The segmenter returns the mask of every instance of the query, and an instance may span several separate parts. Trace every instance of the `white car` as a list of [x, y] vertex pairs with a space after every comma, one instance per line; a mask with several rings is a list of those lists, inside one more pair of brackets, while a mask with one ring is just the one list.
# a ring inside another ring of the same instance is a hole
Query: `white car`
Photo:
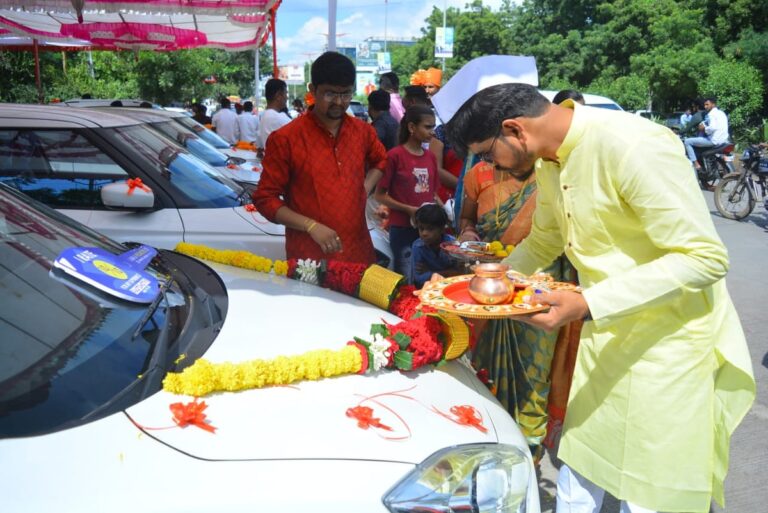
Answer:
[[107, 109], [106, 112], [116, 112], [120, 114], [146, 124], [186, 148], [194, 155], [218, 170], [222, 174], [250, 190], [258, 183], [261, 172], [261, 166], [259, 162], [248, 161], [244, 158], [231, 156], [217, 149], [203, 139], [196, 132], [174, 119], [185, 115], [165, 110], [128, 108], [103, 107], [99, 110]]
[[[119, 241], [136, 241], [171, 250], [180, 241], [207, 245], [219, 249], [245, 250], [272, 259], [285, 259], [285, 227], [270, 222], [250, 208], [250, 193], [225, 177], [172, 140], [141, 122], [120, 114], [120, 110], [82, 109], [48, 106], [2, 104], [0, 108], [0, 180], [61, 211], [86, 225]], [[390, 268], [393, 260], [387, 234], [372, 219], [368, 224], [379, 264]], [[141, 178], [142, 187], [129, 188], [126, 181]]]
[[[586, 93], [582, 93], [585, 100], [585, 104], [588, 106], [613, 110], [624, 110], [619, 104], [610, 98], [598, 95]], [[540, 90], [539, 92], [551, 101], [559, 91], [549, 90]]]
[[[248, 192], [168, 138], [138, 121], [118, 114], [97, 109], [71, 109], [64, 107], [0, 104], [0, 180], [7, 183], [107, 236], [122, 241], [138, 241], [162, 248], [172, 249], [181, 241], [203, 244], [220, 249], [240, 249], [273, 259], [285, 259], [284, 227], [270, 222], [256, 212], [249, 211], [250, 199]], [[130, 188], [127, 181], [141, 178], [142, 186]]]
[[[210, 432], [191, 424], [183, 428], [173, 422], [174, 403], [189, 404], [193, 398], [161, 391], [161, 382], [168, 371], [178, 371], [202, 356], [213, 362], [235, 362], [342, 347], [353, 335], [367, 337], [370, 324], [399, 319], [356, 299], [290, 279], [218, 265], [212, 269], [199, 260], [162, 250], [142, 272], [166, 283], [168, 289], [149, 305], [125, 301], [62, 272], [54, 263], [61, 252], [77, 246], [118, 256], [128, 249], [0, 184], [0, 286], [5, 292], [0, 297], [0, 475], [2, 510], [11, 513], [64, 513], [161, 511], [167, 513], [271, 511], [311, 511], [349, 513], [452, 511], [539, 513], [537, 480], [526, 443], [516, 424], [463, 362], [453, 360], [440, 367], [411, 372], [384, 371], [370, 376], [351, 375], [284, 386], [210, 395], [203, 399]], [[391, 440], [374, 429], [362, 429], [344, 413], [364, 397], [375, 398], [370, 404], [382, 422], [390, 423], [401, 440]], [[486, 431], [449, 421], [430, 408], [446, 411], [453, 405], [470, 405], [480, 414]], [[391, 394], [400, 390], [408, 399]]]
[[[186, 112], [182, 112], [150, 103], [153, 112], [157, 113], [168, 112], [170, 118], [179, 124], [192, 131], [205, 141], [227, 155], [246, 160], [250, 166], [260, 166], [260, 162], [255, 151], [236, 148], [215, 133], [196, 121]], [[86, 107], [114, 107], [115, 101], [120, 101], [124, 108], [139, 108], [149, 103], [143, 100], [127, 99], [73, 99], [62, 102], [62, 105], [79, 108]]]

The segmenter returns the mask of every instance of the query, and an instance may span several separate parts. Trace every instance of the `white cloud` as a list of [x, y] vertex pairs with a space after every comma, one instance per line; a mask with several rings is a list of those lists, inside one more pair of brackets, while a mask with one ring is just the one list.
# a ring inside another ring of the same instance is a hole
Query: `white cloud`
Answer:
[[[351, 46], [370, 37], [380, 38], [385, 36], [389, 39], [408, 39], [421, 37], [421, 29], [426, 26], [425, 21], [434, 7], [443, 10], [445, 1], [411, 0], [390, 0], [386, 5], [386, 35], [385, 32], [385, 0], [377, 0], [361, 5], [362, 0], [338, 0], [338, 9], [344, 9], [347, 2], [352, 3], [359, 9], [342, 19], [337, 19], [337, 46]], [[307, 20], [293, 35], [281, 35], [278, 28], [277, 46], [278, 60], [281, 65], [290, 64], [299, 64], [317, 56], [325, 50], [327, 43], [328, 22], [327, 11], [317, 9], [317, 0], [312, 0], [314, 16]], [[281, 19], [281, 11], [283, 16], [302, 16], [302, 9], [294, 9], [300, 6], [284, 2], [284, 6], [291, 6], [291, 11], [278, 9], [278, 24]], [[465, 9], [468, 0], [447, 0], [447, 7]], [[500, 7], [502, 0], [484, 0], [485, 5], [495, 10]]]

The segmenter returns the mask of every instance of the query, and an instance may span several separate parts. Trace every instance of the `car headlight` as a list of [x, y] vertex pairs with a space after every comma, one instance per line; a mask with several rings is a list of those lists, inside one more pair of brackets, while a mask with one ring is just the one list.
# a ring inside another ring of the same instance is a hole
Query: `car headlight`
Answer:
[[470, 444], [443, 449], [427, 458], [383, 496], [383, 502], [390, 512], [395, 513], [466, 511], [476, 513], [496, 512], [503, 513], [523, 513], [526, 509], [526, 495], [529, 483], [531, 465], [525, 453], [516, 447], [502, 444]]

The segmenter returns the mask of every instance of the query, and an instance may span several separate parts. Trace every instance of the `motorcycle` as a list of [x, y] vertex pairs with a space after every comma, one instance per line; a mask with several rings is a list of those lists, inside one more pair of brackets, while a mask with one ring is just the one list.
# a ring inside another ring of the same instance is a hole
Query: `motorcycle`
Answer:
[[734, 144], [729, 142], [713, 147], [694, 147], [694, 151], [701, 166], [697, 171], [697, 176], [703, 189], [712, 190], [716, 183], [725, 176], [735, 172], [733, 165], [733, 156]]
[[758, 200], [764, 200], [764, 205], [768, 210], [768, 157], [762, 154], [760, 146], [750, 145], [744, 152], [742, 158], [742, 171], [738, 173], [733, 173], [726, 176], [717, 184], [714, 195], [715, 205], [719, 213], [728, 219], [740, 220], [748, 216], [753, 210]]

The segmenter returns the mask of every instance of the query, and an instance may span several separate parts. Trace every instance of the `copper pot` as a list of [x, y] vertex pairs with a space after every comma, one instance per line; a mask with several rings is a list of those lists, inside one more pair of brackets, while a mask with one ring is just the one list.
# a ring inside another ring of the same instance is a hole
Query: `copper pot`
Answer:
[[480, 304], [494, 305], [507, 303], [513, 295], [514, 291], [514, 286], [507, 276], [508, 266], [504, 264], [494, 263], [484, 263], [475, 265], [472, 269], [476, 275], [470, 280], [468, 290], [471, 296]]

